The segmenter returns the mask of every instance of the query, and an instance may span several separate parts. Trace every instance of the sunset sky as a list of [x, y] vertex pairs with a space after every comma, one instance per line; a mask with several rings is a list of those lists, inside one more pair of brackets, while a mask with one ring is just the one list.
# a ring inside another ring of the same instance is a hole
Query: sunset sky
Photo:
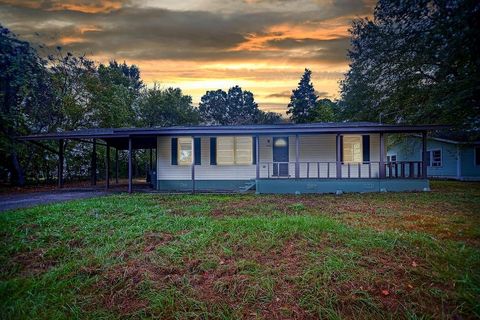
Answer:
[[0, 23], [14, 32], [21, 38], [53, 48], [58, 45], [78, 55], [83, 54], [98, 62], [107, 62], [112, 59], [139, 66], [143, 80], [149, 85], [156, 81], [165, 87], [176, 86], [192, 96], [196, 105], [206, 90], [225, 89], [237, 84], [244, 89], [252, 91], [261, 109], [284, 113], [292, 90], [296, 86], [305, 66], [313, 71], [313, 83], [320, 97], [338, 98], [338, 83], [348, 66], [346, 51], [349, 45], [348, 29], [353, 18], [372, 15], [374, 3], [370, 0], [361, 1], [347, 0], [302, 0], [298, 1], [278, 0], [232, 0], [98, 1], [92, 0], [70, 1], [0, 0]]

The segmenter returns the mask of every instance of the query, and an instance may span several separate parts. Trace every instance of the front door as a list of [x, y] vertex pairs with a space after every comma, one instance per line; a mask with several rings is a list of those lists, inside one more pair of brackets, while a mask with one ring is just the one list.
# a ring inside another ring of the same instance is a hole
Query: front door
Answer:
[[288, 137], [273, 137], [273, 176], [282, 177], [288, 177], [289, 166], [288, 162], [289, 162], [289, 141]]

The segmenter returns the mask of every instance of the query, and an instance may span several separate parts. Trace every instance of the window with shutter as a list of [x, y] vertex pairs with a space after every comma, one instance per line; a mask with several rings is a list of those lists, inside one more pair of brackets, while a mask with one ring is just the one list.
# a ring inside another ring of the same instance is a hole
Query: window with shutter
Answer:
[[362, 136], [346, 135], [343, 138], [343, 162], [348, 163], [355, 163], [362, 162]]
[[234, 163], [234, 158], [235, 154], [234, 150], [235, 142], [234, 137], [217, 137], [217, 155], [216, 159], [218, 165], [233, 165]]
[[181, 165], [192, 165], [193, 159], [192, 149], [193, 139], [188, 137], [189, 138], [185, 137], [186, 138], [178, 138], [178, 164]]
[[253, 162], [253, 141], [252, 137], [247, 137], [241, 136], [235, 137], [230, 136], [226, 137], [216, 137], [216, 163], [219, 165], [232, 165], [236, 164], [241, 165], [251, 165]]
[[235, 137], [235, 163], [241, 165], [248, 165], [252, 164], [252, 137]]

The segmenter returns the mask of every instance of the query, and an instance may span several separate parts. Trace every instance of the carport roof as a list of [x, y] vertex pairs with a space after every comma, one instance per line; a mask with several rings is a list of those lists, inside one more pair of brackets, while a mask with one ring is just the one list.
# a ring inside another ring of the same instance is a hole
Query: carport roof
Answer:
[[165, 127], [143, 128], [99, 128], [38, 134], [18, 137], [19, 140], [32, 141], [69, 139], [81, 140], [82, 139], [100, 139], [105, 141], [113, 147], [120, 149], [124, 149], [128, 148], [128, 138], [132, 138], [133, 149], [156, 148], [156, 136], [181, 135], [195, 136], [236, 135], [271, 135], [294, 134], [349, 133], [416, 133], [428, 131], [434, 131], [447, 128], [449, 126], [437, 125], [426, 125], [382, 124], [370, 122], [325, 122], [323, 123], [293, 124], [289, 123], [266, 125], [241, 125], [219, 126], [181, 126]]
[[239, 134], [269, 134], [336, 133], [377, 133], [381, 132], [388, 133], [417, 132], [438, 130], [448, 128], [448, 126], [440, 125], [426, 125], [382, 124], [370, 122], [327, 122], [323, 123], [291, 124], [291, 123], [267, 125], [241, 125], [219, 126], [184, 126], [141, 128], [102, 128], [88, 129], [29, 135], [18, 138], [24, 140], [74, 139], [112, 138], [166, 135], [216, 135]]

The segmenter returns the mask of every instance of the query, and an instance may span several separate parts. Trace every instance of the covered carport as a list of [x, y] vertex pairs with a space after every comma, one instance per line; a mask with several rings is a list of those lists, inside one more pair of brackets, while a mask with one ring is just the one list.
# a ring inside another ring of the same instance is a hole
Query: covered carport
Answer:
[[[135, 129], [123, 129], [104, 128], [100, 129], [88, 129], [66, 132], [51, 133], [31, 135], [19, 137], [18, 140], [33, 144], [50, 151], [58, 155], [58, 167], [57, 171], [58, 183], [58, 187], [63, 189], [64, 183], [65, 142], [68, 140], [84, 143], [88, 143], [92, 145], [91, 160], [91, 185], [96, 187], [97, 181], [97, 146], [105, 147], [105, 189], [110, 189], [111, 171], [111, 149], [113, 148], [115, 152], [115, 167], [114, 169], [115, 181], [118, 185], [119, 177], [119, 151], [128, 151], [128, 193], [133, 193], [133, 163], [134, 155], [136, 150], [144, 149], [149, 150], [149, 166], [150, 172], [154, 167], [154, 156], [156, 148], [156, 136], [139, 132]], [[42, 143], [42, 141], [56, 141], [58, 145], [58, 149], [54, 149]]]

